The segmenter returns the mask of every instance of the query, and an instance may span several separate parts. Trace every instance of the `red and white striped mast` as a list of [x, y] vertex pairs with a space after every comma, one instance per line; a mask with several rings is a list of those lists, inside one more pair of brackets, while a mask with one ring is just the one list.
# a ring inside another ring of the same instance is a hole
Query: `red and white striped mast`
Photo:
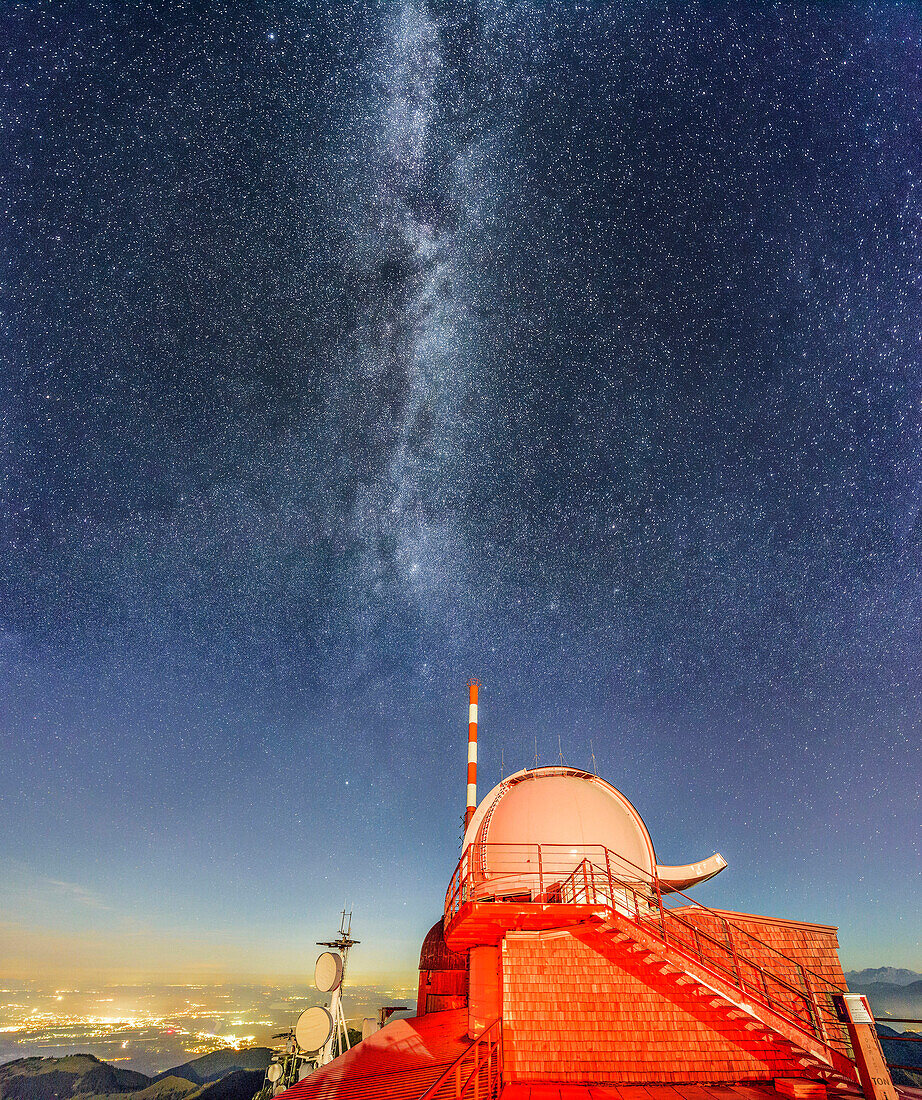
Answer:
[[477, 746], [478, 724], [478, 702], [479, 684], [475, 681], [469, 681], [469, 729], [468, 752], [467, 781], [467, 802], [464, 823], [464, 830], [466, 831], [475, 812], [477, 803]]

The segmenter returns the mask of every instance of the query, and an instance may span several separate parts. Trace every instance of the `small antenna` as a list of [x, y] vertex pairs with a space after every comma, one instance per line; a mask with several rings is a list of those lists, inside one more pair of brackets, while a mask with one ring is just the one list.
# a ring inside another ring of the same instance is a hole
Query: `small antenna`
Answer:
[[594, 753], [593, 741], [590, 738], [590, 745], [592, 765], [592, 774], [597, 775], [597, 770], [596, 759]]
[[537, 735], [536, 732], [534, 736], [535, 746], [535, 768], [537, 769], [539, 765], [538, 762], [538, 750]]
[[504, 753], [504, 749], [501, 749], [501, 778], [505, 780], [505, 772]]
[[564, 762], [563, 759], [561, 741], [560, 735], [558, 732], [558, 750], [559, 762], [562, 767]]

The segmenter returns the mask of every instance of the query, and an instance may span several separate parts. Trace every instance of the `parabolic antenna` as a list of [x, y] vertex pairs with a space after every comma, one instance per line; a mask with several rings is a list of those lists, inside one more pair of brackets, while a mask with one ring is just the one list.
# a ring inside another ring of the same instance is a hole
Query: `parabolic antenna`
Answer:
[[362, 1040], [364, 1041], [379, 1030], [379, 1025], [377, 1019], [373, 1018], [366, 1018], [363, 1020], [362, 1031]]
[[280, 1079], [282, 1075], [282, 1067], [280, 1063], [273, 1063], [268, 1067], [267, 1074], [268, 1080], [274, 1083]]
[[322, 1007], [314, 1007], [306, 1010], [300, 1015], [295, 1028], [295, 1036], [300, 1049], [307, 1051], [315, 1051], [326, 1045], [333, 1031], [333, 1018], [327, 1009]]
[[315, 1067], [313, 1063], [306, 1063], [301, 1066], [299, 1073], [299, 1081], [303, 1080], [313, 1072]]
[[337, 989], [341, 984], [343, 975], [343, 960], [341, 955], [337, 952], [326, 951], [319, 955], [315, 965], [315, 985], [321, 992], [331, 992]]

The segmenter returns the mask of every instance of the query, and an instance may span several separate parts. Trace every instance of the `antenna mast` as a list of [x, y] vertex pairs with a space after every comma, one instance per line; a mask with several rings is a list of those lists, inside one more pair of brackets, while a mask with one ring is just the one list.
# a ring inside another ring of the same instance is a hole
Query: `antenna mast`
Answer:
[[317, 945], [337, 949], [342, 959], [342, 976], [333, 990], [329, 1011], [334, 1023], [333, 1030], [321, 1053], [319, 1064], [323, 1065], [333, 1060], [334, 1048], [338, 1047], [340, 1054], [350, 1048], [348, 1029], [342, 1006], [342, 982], [345, 972], [349, 949], [359, 942], [351, 937], [352, 912], [344, 909], [341, 916], [341, 923], [338, 937], [331, 941], [319, 941]]
[[301, 1013], [294, 1028], [272, 1037], [285, 1040], [284, 1049], [277, 1048], [268, 1067], [264, 1084], [253, 1100], [270, 1100], [305, 1078], [318, 1067], [332, 1061], [336, 1053], [340, 1055], [350, 1048], [348, 1028], [342, 1005], [342, 990], [349, 950], [359, 942], [352, 937], [352, 912], [343, 909], [338, 936], [334, 940], [319, 942], [319, 946], [330, 948], [318, 957], [314, 973], [315, 985], [320, 992], [332, 994], [329, 1007], [311, 1007]]
[[479, 682], [471, 680], [469, 684], [469, 727], [467, 781], [467, 800], [464, 824], [465, 833], [475, 812], [477, 803], [477, 755]]

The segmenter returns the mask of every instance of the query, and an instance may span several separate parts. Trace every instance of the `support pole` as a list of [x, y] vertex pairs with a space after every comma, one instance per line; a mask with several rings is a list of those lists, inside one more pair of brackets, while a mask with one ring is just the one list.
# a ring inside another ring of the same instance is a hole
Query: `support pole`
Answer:
[[849, 1036], [854, 1053], [857, 1072], [866, 1100], [898, 1100], [898, 1094], [893, 1082], [877, 1035], [875, 1023], [866, 997], [855, 994], [833, 994], [833, 1001], [838, 1019], [847, 1025]]

